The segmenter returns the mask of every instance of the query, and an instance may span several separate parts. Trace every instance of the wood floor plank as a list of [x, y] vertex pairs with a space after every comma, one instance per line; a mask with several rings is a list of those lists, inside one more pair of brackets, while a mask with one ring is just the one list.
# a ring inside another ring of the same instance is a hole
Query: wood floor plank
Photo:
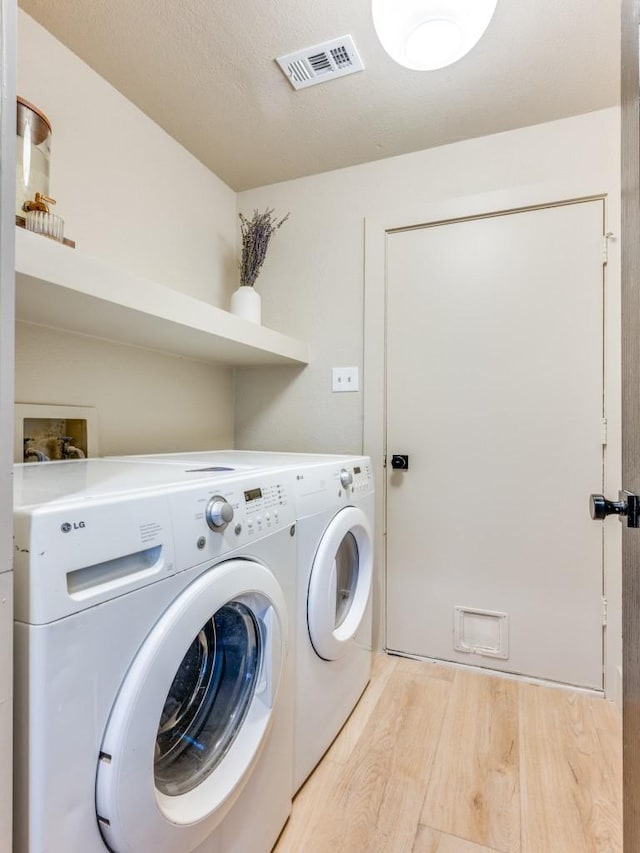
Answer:
[[582, 694], [518, 682], [403, 658], [376, 656], [371, 686], [343, 730], [343, 741], [324, 758], [295, 799], [292, 816], [275, 849], [275, 853], [512, 853], [518, 849], [522, 824], [521, 853], [621, 853], [621, 719], [613, 704]]
[[[388, 772], [381, 801], [377, 810], [375, 829], [369, 840], [369, 846], [349, 849], [368, 849], [375, 853], [408, 853], [412, 851], [420, 816], [425, 788], [429, 778], [443, 723], [447, 712], [451, 682], [433, 677], [433, 673], [428, 666], [419, 666], [410, 671], [397, 670], [397, 677], [403, 689], [396, 697], [397, 735], [391, 758], [387, 757]], [[390, 682], [389, 693], [395, 688]]]
[[320, 763], [295, 797], [291, 816], [275, 848], [273, 853], [299, 853], [303, 850], [311, 850], [313, 833], [316, 822], [326, 819], [326, 807], [327, 799], [336, 786], [341, 767], [350, 757], [354, 747], [358, 742], [396, 665], [397, 659], [383, 653], [373, 654], [372, 663], [371, 682], [334, 743]]
[[448, 681], [453, 681], [456, 673], [456, 668], [435, 663], [431, 661], [423, 661], [409, 658], [397, 657], [397, 668], [410, 673], [420, 671], [432, 678], [436, 678]]
[[385, 688], [392, 673], [397, 666], [399, 659], [382, 653], [373, 654], [371, 680], [359, 702], [327, 753], [327, 759], [344, 765], [349, 759], [373, 712]]
[[616, 853], [622, 851], [621, 824], [620, 742], [615, 746], [615, 714], [602, 700], [579, 694], [531, 685], [520, 684], [520, 728], [522, 767], [522, 853], [537, 853], [544, 850], [572, 853]]
[[507, 853], [520, 853], [519, 749], [518, 742], [518, 685], [514, 681], [458, 670], [451, 687], [450, 706], [442, 731], [426, 793], [420, 823], [458, 837]]
[[444, 681], [394, 670], [389, 679], [350, 759], [324, 802], [323, 816], [310, 819], [304, 835], [287, 839], [288, 827], [283, 838], [290, 847], [276, 846], [277, 853], [292, 850], [309, 852], [354, 853], [359, 850], [368, 853], [411, 853], [417, 829], [423, 793], [447, 705], [450, 684]]
[[594, 783], [593, 796], [600, 803], [598, 819], [595, 824], [594, 829], [598, 838], [598, 850], [609, 849], [613, 851], [622, 851], [622, 814], [623, 804], [622, 769], [622, 717], [613, 702], [602, 700], [591, 700], [590, 705], [594, 728], [599, 744], [597, 764], [600, 768], [599, 779]]
[[438, 831], [422, 825], [419, 825], [417, 834], [412, 853], [497, 853], [490, 848], [473, 843]]
[[349, 760], [351, 753], [364, 729], [394, 669], [413, 675], [439, 679], [446, 681], [453, 681], [455, 669], [428, 662], [379, 653], [373, 656], [371, 681], [356, 708], [327, 753], [329, 759], [338, 763], [345, 763]]
[[314, 851], [320, 853], [320, 848], [314, 842], [315, 827], [321, 822], [334, 819], [326, 811], [327, 803], [333, 793], [344, 768], [325, 757], [316, 768], [295, 797], [291, 815], [272, 853], [302, 853], [302, 851]]

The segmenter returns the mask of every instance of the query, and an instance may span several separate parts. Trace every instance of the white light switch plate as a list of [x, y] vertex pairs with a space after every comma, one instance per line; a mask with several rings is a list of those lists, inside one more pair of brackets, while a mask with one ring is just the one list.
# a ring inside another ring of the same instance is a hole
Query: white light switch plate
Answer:
[[350, 392], [359, 391], [359, 382], [358, 367], [334, 367], [332, 370], [332, 392]]

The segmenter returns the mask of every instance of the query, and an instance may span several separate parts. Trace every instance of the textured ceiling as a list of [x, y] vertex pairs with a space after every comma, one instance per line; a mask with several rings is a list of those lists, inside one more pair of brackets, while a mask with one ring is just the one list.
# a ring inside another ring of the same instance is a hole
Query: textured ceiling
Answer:
[[[494, 17], [480, 44], [457, 64], [435, 72], [405, 70], [388, 58], [376, 39], [367, 0], [179, 0], [19, 0], [23, 8], [232, 187], [240, 190], [612, 106], [619, 102], [619, 58], [620, 0], [500, 0]], [[276, 56], [351, 32], [365, 65], [366, 71], [295, 92], [273, 60]]]

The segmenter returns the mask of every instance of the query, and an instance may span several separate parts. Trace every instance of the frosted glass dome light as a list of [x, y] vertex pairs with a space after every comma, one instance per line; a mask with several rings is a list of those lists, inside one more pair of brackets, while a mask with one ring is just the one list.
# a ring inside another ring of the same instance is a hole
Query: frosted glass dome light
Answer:
[[497, 0], [372, 0], [372, 17], [377, 36], [387, 53], [399, 64], [414, 70], [434, 70], [452, 64], [468, 53], [482, 37], [495, 11]]

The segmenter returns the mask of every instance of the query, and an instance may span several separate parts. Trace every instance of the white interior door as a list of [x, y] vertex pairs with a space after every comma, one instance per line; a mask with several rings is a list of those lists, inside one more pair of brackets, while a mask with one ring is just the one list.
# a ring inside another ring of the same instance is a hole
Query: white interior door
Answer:
[[[585, 499], [603, 483], [603, 200], [595, 200], [443, 223], [389, 234], [387, 245], [387, 645], [389, 649], [602, 689], [602, 527], [590, 521]], [[390, 468], [392, 453], [409, 455], [408, 471]]]

